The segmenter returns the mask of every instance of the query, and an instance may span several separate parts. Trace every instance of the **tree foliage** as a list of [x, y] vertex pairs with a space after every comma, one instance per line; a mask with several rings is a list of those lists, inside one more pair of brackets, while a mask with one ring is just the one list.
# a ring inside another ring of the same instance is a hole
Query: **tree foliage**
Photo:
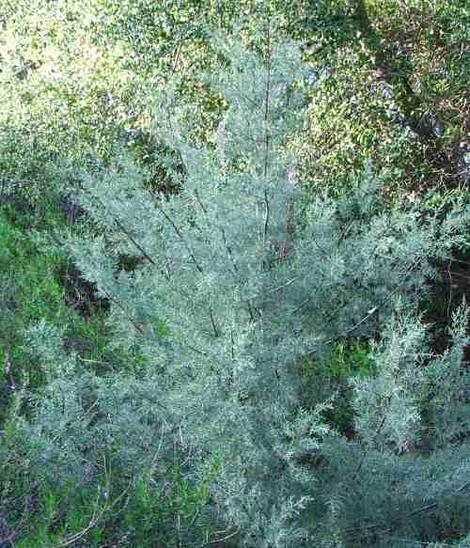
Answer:
[[315, 2], [309, 16], [309, 29], [307, 55], [312, 64], [311, 148], [305, 148], [307, 171], [312, 183], [330, 180], [333, 191], [336, 185], [347, 184], [361, 169], [365, 161], [373, 158], [376, 170], [392, 188], [407, 186], [415, 194], [434, 188], [448, 189], [468, 183], [468, 69], [470, 58], [468, 44], [469, 12], [465, 2], [389, 1], [340, 0]]
[[[439, 353], [423, 311], [441, 262], [468, 248], [469, 209], [464, 191], [423, 203], [411, 192], [462, 182], [458, 162], [465, 162], [465, 81], [467, 8], [461, 3], [374, 1], [262, 2], [166, 2], [90, 0], [86, 3], [37, 1], [5, 4], [1, 32], [2, 54], [1, 169], [3, 201], [0, 218], [0, 355], [6, 386], [0, 389], [0, 541], [21, 546], [387, 546], [462, 543], [469, 530], [469, 430], [466, 304], [453, 311], [446, 341]], [[407, 33], [397, 29], [404, 14], [411, 20]]]

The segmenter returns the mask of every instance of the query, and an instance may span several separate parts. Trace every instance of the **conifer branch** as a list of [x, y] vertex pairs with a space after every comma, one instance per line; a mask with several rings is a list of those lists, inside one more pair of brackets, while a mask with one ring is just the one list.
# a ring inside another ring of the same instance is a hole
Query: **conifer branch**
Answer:
[[172, 219], [161, 206], [157, 206], [157, 210], [162, 213], [162, 214], [172, 227], [178, 237], [182, 242], [186, 249], [193, 263], [198, 271], [202, 274], [203, 270], [196, 258], [192, 250], [186, 241], [182, 233], [176, 224]]
[[106, 297], [110, 300], [124, 313], [126, 317], [129, 321], [141, 335], [145, 335], [145, 333], [141, 326], [137, 322], [127, 311], [123, 305], [107, 290], [101, 286], [100, 290], [104, 293]]
[[264, 193], [265, 215], [264, 221], [263, 240], [263, 246], [267, 245], [266, 244], [268, 231], [270, 212], [270, 209], [267, 191], [265, 188]]
[[[239, 274], [238, 273], [238, 267], [234, 258], [232, 250], [227, 240], [225, 229], [222, 227], [220, 227], [220, 230], [225, 247], [230, 260], [232, 264], [235, 275]], [[201, 199], [197, 190], [195, 190], [194, 194], [199, 205], [206, 216], [207, 216], [207, 209], [203, 203]], [[251, 322], [253, 323], [255, 321], [252, 306], [249, 300], [247, 302], [247, 307]]]
[[213, 311], [211, 307], [209, 307], [209, 313], [212, 327], [214, 334], [215, 337], [219, 337], [219, 331], [217, 327], [217, 325], [215, 321]]
[[[185, 247], [192, 261], [199, 273], [203, 274], [204, 270], [203, 269], [197, 260], [192, 250], [177, 225], [161, 206], [157, 206], [157, 210], [160, 211], [165, 218], [170, 224], [174, 230], [176, 234]], [[213, 310], [211, 306], [209, 306], [209, 315], [211, 324], [215, 337], [219, 337], [220, 333], [215, 320]]]
[[156, 263], [152, 258], [127, 230], [125, 228], [120, 220], [116, 217], [114, 219], [118, 227], [127, 237], [135, 246], [142, 254], [152, 265], [156, 265]]
[[196, 189], [194, 192], [194, 194], [198, 203], [205, 215], [207, 215], [207, 210], [202, 201], [199, 194], [198, 190]]
[[[395, 527], [399, 525], [400, 521], [406, 521], [415, 516], [436, 509], [439, 505], [437, 501], [424, 505], [408, 513], [399, 519], [392, 520], [391, 526], [383, 529], [383, 525], [379, 523], [352, 528], [345, 531], [347, 535], [357, 533], [359, 537], [360, 535], [373, 530], [380, 529], [380, 532], [385, 533], [391, 530]], [[456, 495], [462, 492], [470, 486], [470, 481], [467, 481], [457, 489], [451, 492], [448, 496]]]
[[[268, 20], [266, 53], [266, 76], [265, 97], [264, 120], [264, 128], [265, 132], [264, 139], [264, 178], [267, 179], [268, 170], [269, 146], [270, 141], [269, 130], [269, 113], [270, 99], [271, 77], [271, 48], [270, 27], [270, 23]], [[265, 210], [263, 236], [263, 246], [266, 246], [269, 222], [270, 210], [267, 190], [265, 187], [264, 192], [264, 200]]]
[[[101, 198], [95, 194], [93, 194], [94, 199], [96, 199], [104, 210], [110, 213], [116, 225], [119, 229], [133, 244], [141, 253], [151, 264], [156, 265], [156, 263], [153, 259], [129, 232], [124, 226], [120, 219], [115, 215], [111, 214]], [[79, 182], [79, 186], [83, 192], [84, 190], [83, 185]]]
[[226, 536], [216, 539], [212, 540], [202, 546], [208, 546], [214, 544], [218, 544], [223, 543], [227, 541], [235, 536], [240, 532], [240, 528], [236, 528], [236, 530], [231, 533], [226, 535]]
[[264, 147], [265, 145], [264, 158], [264, 177], [267, 178], [268, 168], [269, 146], [270, 142], [269, 127], [268, 121], [269, 121], [270, 94], [271, 88], [271, 65], [272, 61], [270, 27], [270, 21], [268, 21], [266, 55], [266, 76], [265, 99], [264, 118], [265, 130]]

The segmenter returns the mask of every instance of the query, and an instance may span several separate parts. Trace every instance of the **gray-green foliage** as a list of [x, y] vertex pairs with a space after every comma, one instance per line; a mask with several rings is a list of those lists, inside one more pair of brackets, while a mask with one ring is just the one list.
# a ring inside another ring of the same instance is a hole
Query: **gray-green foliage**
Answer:
[[[469, 376], [463, 361], [463, 352], [468, 340], [465, 333], [467, 309], [463, 307], [455, 313], [451, 332], [453, 343], [452, 349], [438, 357], [431, 352], [424, 327], [417, 318], [400, 312], [388, 326], [381, 342], [373, 352], [377, 373], [371, 378], [354, 381], [355, 389], [354, 405], [356, 412], [355, 425], [358, 436], [352, 441], [331, 437], [324, 442], [322, 449], [331, 466], [323, 469], [318, 480], [321, 487], [320, 492], [329, 493], [340, 509], [326, 524], [336, 528], [344, 545], [360, 546], [364, 545], [397, 546], [435, 540], [446, 531], [464, 531], [468, 529], [470, 474], [468, 436], [468, 404]], [[325, 528], [322, 533], [328, 540], [329, 529]]]
[[[463, 239], [460, 229], [469, 215], [459, 206], [443, 221], [434, 214], [425, 218], [414, 211], [390, 211], [385, 206], [378, 186], [367, 178], [350, 195], [339, 200], [304, 196], [296, 174], [295, 160], [285, 145], [287, 137], [302, 130], [302, 68], [295, 45], [274, 46], [267, 41], [263, 60], [229, 43], [232, 63], [214, 82], [226, 95], [229, 107], [219, 125], [215, 146], [195, 150], [184, 140], [186, 112], [158, 120], [160, 136], [179, 149], [186, 173], [180, 193], [165, 198], [152, 192], [145, 175], [124, 155], [99, 176], [83, 177], [81, 200], [93, 224], [103, 236], [67, 242], [68, 247], [83, 274], [111, 304], [109, 323], [114, 331], [114, 346], [129, 356], [128, 367], [99, 376], [80, 365], [77, 357], [48, 352], [49, 358], [69, 366], [52, 368], [56, 373], [36, 402], [31, 402], [31, 436], [41, 447], [36, 473], [45, 465], [51, 476], [89, 486], [97, 479], [104, 454], [118, 474], [130, 481], [145, 470], [155, 473], [162, 485], [169, 462], [189, 463], [188, 480], [202, 482], [214, 460], [221, 463], [210, 489], [212, 517], [227, 524], [225, 535], [243, 546], [355, 545], [390, 541], [387, 533], [399, 531], [417, 540], [436, 538], [438, 528], [425, 522], [429, 512], [440, 511], [451, 519], [468, 511], [465, 495], [466, 420], [452, 408], [468, 392], [468, 383], [460, 367], [464, 333], [463, 318], [456, 322], [454, 347], [445, 355], [434, 359], [426, 348], [425, 330], [411, 314], [411, 301], [422, 295], [433, 270], [429, 260], [447, 256]], [[352, 383], [356, 436], [350, 441], [326, 426], [323, 413], [336, 402], [334, 386], [306, 401], [302, 360], [321, 357], [335, 342], [359, 337], [378, 338], [387, 321], [389, 327], [374, 353], [375, 375]], [[41, 349], [45, 325], [32, 329], [31, 347]], [[421, 440], [425, 439], [431, 455], [421, 456]], [[137, 266], [131, 270], [121, 267], [131, 257]], [[395, 324], [388, 320], [397, 308]]]

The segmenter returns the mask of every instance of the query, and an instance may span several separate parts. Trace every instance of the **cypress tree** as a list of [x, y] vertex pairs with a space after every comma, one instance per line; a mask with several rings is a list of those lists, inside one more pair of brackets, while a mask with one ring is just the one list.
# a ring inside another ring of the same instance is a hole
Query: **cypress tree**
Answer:
[[[151, 191], [145, 174], [123, 153], [112, 167], [84, 177], [80, 200], [99, 236], [71, 240], [66, 244], [83, 275], [110, 304], [109, 325], [114, 334], [114, 348], [128, 357], [128, 364], [101, 377], [80, 367], [78, 358], [50, 350], [43, 355], [65, 367], [55, 367], [30, 427], [42, 446], [40, 463], [46, 462], [52, 474], [84, 484], [95, 481], [104, 454], [123, 477], [134, 478], [149, 470], [162, 482], [169, 463], [177, 459], [190, 482], [203, 481], [212, 462], [218, 463], [206, 511], [227, 526], [222, 537], [244, 546], [392, 545], [394, 537], [406, 536], [411, 542], [438, 538], [440, 528], [454, 521], [467, 527], [468, 423], [466, 416], [467, 376], [461, 365], [466, 340], [464, 311], [457, 314], [453, 330], [454, 344], [443, 356], [431, 355], [425, 330], [412, 305], [426, 292], [426, 281], [435, 274], [430, 261], [446, 256], [463, 241], [461, 227], [469, 219], [465, 207], [457, 205], [444, 221], [435, 213], [424, 218], [414, 210], [396, 211], [389, 209], [376, 183], [366, 176], [349, 195], [335, 200], [320, 195], [308, 197], [296, 175], [295, 156], [289, 146], [303, 127], [305, 71], [295, 44], [274, 44], [267, 35], [261, 55], [244, 50], [235, 42], [225, 43], [224, 67], [207, 79], [225, 97], [227, 108], [211, 146], [195, 149], [186, 141], [188, 113], [159, 111], [158, 136], [179, 153], [185, 169], [180, 191], [167, 197]], [[370, 354], [373, 370], [350, 382], [354, 435], [349, 439], [326, 418], [339, 399], [330, 372], [315, 372], [339, 342], [376, 340]], [[39, 351], [44, 325], [31, 330], [31, 347]], [[313, 370], [314, 387], [309, 386], [308, 369]]]

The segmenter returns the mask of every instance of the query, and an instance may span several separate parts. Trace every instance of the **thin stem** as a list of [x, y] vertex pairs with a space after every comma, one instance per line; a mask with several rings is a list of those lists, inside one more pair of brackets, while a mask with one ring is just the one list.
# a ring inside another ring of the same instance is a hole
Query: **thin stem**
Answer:
[[270, 24], [268, 21], [267, 38], [266, 65], [266, 70], [267, 72], [266, 77], [265, 100], [265, 110], [264, 114], [265, 134], [264, 145], [265, 143], [264, 166], [264, 177], [267, 178], [268, 166], [269, 146], [270, 142], [270, 138], [268, 126], [269, 112], [270, 99], [271, 83], [271, 43], [270, 28]]

